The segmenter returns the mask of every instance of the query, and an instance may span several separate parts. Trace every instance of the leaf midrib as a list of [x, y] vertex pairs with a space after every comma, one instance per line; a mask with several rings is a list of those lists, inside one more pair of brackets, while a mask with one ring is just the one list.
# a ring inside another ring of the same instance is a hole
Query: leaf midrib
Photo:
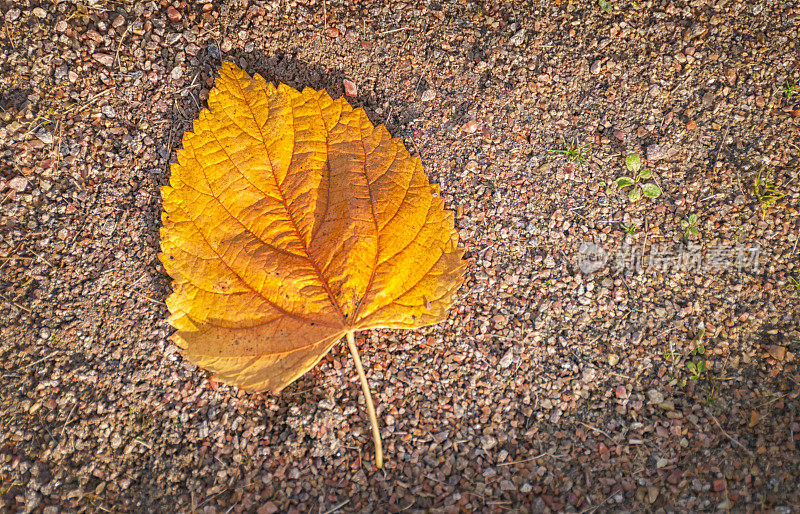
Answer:
[[[360, 141], [364, 158], [362, 169], [369, 199], [371, 215], [375, 229], [375, 253], [372, 266], [371, 274], [366, 287], [354, 310], [352, 318], [353, 322], [355, 323], [365, 297], [367, 297], [375, 279], [378, 266], [378, 261], [380, 250], [380, 230], [375, 212], [375, 208], [372, 193], [371, 184], [366, 169], [367, 152], [364, 142], [365, 137], [362, 132], [362, 124], [363, 120], [362, 116], [367, 116], [363, 113], [359, 118], [359, 124], [358, 128]], [[373, 126], [373, 134], [375, 130]]]

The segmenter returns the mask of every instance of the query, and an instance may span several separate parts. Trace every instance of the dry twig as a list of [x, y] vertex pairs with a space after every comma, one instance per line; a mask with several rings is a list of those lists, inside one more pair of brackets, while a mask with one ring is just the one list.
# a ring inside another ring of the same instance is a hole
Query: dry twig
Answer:
[[613, 441], [614, 440], [612, 436], [606, 432], [602, 430], [587, 424], [583, 422], [579, 421], [580, 424], [596, 432], [600, 433], [604, 435], [609, 439]]
[[519, 459], [514, 461], [503, 463], [496, 464], [496, 467], [500, 467], [513, 465], [532, 461], [547, 456], [551, 456], [551, 452], [546, 452], [533, 457], [529, 457], [524, 459]]
[[326, 513], [323, 514], [331, 514], [338, 511], [339, 510], [345, 506], [350, 502], [350, 499], [347, 499], [334, 506], [330, 509], [324, 512]]
[[753, 452], [747, 448], [735, 438], [725, 431], [721, 425], [716, 417], [711, 413], [706, 410], [706, 414], [712, 419], [719, 429], [723, 435], [725, 435], [730, 441], [743, 450], [752, 458], [756, 458]]
[[396, 29], [389, 30], [379, 33], [378, 36], [382, 36], [385, 35], [402, 31], [409, 30], [416, 31], [416, 28], [406, 26], [408, 27], [403, 27]]

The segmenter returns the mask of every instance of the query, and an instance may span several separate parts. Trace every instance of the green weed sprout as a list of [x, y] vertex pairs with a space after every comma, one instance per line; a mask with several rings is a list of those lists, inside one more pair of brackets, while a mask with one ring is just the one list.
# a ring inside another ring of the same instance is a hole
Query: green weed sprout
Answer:
[[660, 196], [662, 192], [658, 185], [652, 182], [642, 182], [645, 180], [652, 178], [652, 171], [646, 168], [642, 169], [641, 157], [635, 153], [631, 153], [626, 158], [626, 167], [634, 176], [623, 176], [616, 179], [616, 184], [620, 189], [631, 187], [628, 193], [628, 198], [630, 203], [635, 203], [643, 197], [656, 198]]
[[698, 219], [696, 214], [690, 214], [688, 217], [680, 221], [680, 227], [684, 232], [683, 239], [689, 240], [691, 237], [700, 234], [699, 230], [696, 226]]
[[584, 165], [588, 156], [588, 152], [591, 148], [591, 144], [578, 144], [575, 138], [568, 142], [566, 139], [562, 138], [563, 149], [559, 150], [553, 150], [552, 152], [559, 154], [568, 162], [576, 163], [580, 166]]
[[786, 192], [781, 189], [778, 185], [769, 181], [769, 177], [771, 169], [763, 165], [755, 177], [754, 184], [754, 189], [755, 195], [761, 207], [762, 213], [762, 218], [766, 217], [766, 212], [768, 208], [786, 196]]

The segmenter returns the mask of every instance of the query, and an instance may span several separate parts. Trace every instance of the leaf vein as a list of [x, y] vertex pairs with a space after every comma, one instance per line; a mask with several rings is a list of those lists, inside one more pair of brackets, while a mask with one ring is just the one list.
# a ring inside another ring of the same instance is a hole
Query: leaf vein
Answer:
[[306, 317], [287, 310], [271, 300], [261, 292], [257, 290], [242, 277], [219, 253], [213, 246], [197, 224], [195, 220], [191, 218], [191, 215], [181, 206], [190, 221], [206, 244], [217, 257], [217, 258], [224, 266], [246, 286], [257, 295], [260, 297], [269, 305], [288, 316], [310, 323], [314, 323], [334, 327], [334, 325], [313, 320]]
[[430, 267], [412, 286], [405, 288], [403, 292], [394, 298], [389, 302], [370, 313], [361, 321], [365, 321], [387, 307], [395, 303], [402, 297], [410, 292], [420, 284], [424, 280], [447, 253], [442, 247], [442, 252], [435, 262]]
[[213, 189], [204, 168], [195, 155], [191, 156], [200, 166], [203, 171], [204, 178], [208, 184], [212, 194], [206, 193], [194, 187], [187, 183], [184, 183], [186, 187], [204, 196], [213, 198], [233, 220], [240, 224], [246, 231], [252, 235], [265, 246], [275, 251], [275, 252], [288, 257], [305, 258], [305, 256], [292, 253], [292, 252], [279, 248], [274, 245], [255, 233], [252, 229], [230, 212], [226, 205], [222, 202]]

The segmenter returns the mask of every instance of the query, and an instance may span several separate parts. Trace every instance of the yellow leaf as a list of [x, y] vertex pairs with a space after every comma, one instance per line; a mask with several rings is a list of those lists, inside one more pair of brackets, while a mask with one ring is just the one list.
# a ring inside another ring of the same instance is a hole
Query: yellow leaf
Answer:
[[411, 157], [400, 139], [393, 139], [384, 126], [374, 127], [362, 109], [354, 109], [342, 98], [334, 100], [325, 92], [306, 89], [300, 92], [286, 85], [275, 87], [258, 75], [251, 77], [233, 64], [225, 63], [207, 105], [184, 138], [168, 186], [162, 188], [164, 209], [160, 260], [173, 280], [173, 292], [167, 300], [171, 323], [177, 330], [174, 339], [188, 359], [213, 372], [219, 379], [245, 389], [279, 391], [311, 368], [345, 335], [371, 328], [414, 328], [443, 321], [465, 270], [451, 212], [446, 211], [437, 186], [430, 184], [418, 157]]

